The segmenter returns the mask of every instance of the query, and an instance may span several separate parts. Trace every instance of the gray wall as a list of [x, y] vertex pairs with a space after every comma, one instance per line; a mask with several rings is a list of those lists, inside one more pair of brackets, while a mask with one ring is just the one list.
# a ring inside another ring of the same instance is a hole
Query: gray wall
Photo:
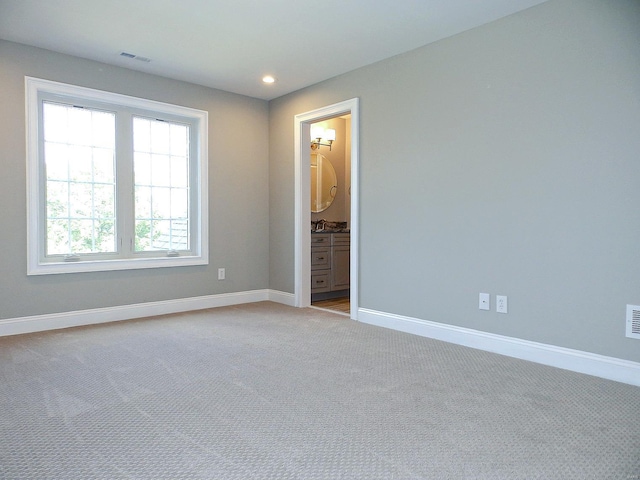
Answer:
[[[0, 319], [224, 293], [268, 288], [268, 230], [269, 202], [267, 178], [268, 106], [267, 102], [55, 53], [8, 42], [0, 41], [0, 182], [0, 246]], [[64, 82], [196, 108], [209, 111], [210, 264], [206, 266], [30, 277], [26, 276], [26, 208], [24, 75]], [[217, 281], [217, 267], [226, 267], [226, 281]]]
[[[355, 97], [360, 97], [360, 306], [366, 308], [632, 360], [640, 362], [640, 341], [625, 338], [625, 304], [640, 304], [640, 2], [629, 0], [552, 0], [534, 8], [394, 58], [349, 73], [270, 102], [270, 288], [293, 293], [294, 263], [294, 214], [293, 115]], [[477, 310], [478, 292], [509, 295], [508, 315]]]

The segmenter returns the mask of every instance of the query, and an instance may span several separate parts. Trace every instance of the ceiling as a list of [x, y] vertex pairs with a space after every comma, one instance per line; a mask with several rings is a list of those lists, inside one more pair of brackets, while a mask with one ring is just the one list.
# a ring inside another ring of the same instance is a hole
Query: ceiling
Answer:
[[[278, 97], [335, 76], [453, 35], [541, 3], [547, 0], [206, 0], [0, 0], [0, 38], [141, 71], [267, 100]], [[277, 82], [266, 86], [260, 79], [267, 74], [273, 75]], [[122, 51], [148, 59], [149, 62], [122, 57]]]

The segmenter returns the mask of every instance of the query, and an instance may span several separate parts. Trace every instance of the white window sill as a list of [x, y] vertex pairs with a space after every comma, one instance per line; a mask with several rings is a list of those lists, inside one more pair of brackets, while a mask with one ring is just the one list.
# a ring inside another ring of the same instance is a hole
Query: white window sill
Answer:
[[145, 258], [114, 260], [91, 260], [72, 262], [63, 262], [35, 263], [28, 266], [28, 275], [39, 275], [58, 274], [125, 270], [140, 269], [204, 265], [208, 265], [208, 258], [201, 256], [184, 256], [180, 257], [152, 258]]

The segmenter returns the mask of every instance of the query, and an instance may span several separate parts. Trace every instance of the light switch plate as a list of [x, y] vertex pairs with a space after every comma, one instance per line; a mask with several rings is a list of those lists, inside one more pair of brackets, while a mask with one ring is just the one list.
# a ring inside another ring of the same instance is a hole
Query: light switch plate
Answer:
[[488, 293], [480, 293], [479, 296], [479, 309], [482, 310], [490, 310], [490, 294]]

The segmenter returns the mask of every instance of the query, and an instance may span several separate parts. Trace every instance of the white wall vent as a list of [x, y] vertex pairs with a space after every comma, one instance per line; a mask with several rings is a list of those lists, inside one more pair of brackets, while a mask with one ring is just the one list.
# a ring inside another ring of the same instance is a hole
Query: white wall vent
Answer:
[[631, 305], [627, 305], [626, 326], [626, 337], [640, 339], [640, 306]]

